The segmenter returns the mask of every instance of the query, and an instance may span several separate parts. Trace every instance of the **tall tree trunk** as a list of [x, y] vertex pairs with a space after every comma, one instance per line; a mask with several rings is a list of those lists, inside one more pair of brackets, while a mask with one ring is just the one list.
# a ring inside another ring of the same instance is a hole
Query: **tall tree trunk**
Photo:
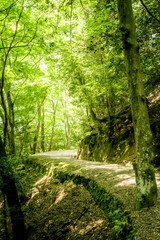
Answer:
[[35, 134], [33, 146], [33, 151], [32, 149], [34, 155], [36, 152], [37, 146], [39, 135], [40, 126], [41, 112], [41, 106], [39, 103], [38, 108], [38, 119], [37, 126]]
[[15, 134], [14, 132], [15, 128], [14, 113], [14, 103], [12, 102], [11, 95], [10, 91], [8, 91], [7, 94], [7, 98], [9, 110], [9, 117], [8, 115], [10, 130], [10, 153], [11, 155], [15, 155]]
[[70, 126], [68, 116], [67, 117], [67, 122], [66, 120], [67, 126], [68, 134], [67, 132], [68, 138], [68, 149], [70, 149], [71, 145], [71, 137]]
[[0, 135], [0, 172], [2, 179], [4, 192], [7, 198], [7, 201], [9, 209], [11, 219], [13, 234], [13, 239], [16, 240], [20, 240], [24, 239], [25, 240], [25, 226], [23, 216], [23, 212], [22, 214], [21, 208], [18, 197], [18, 195], [14, 178], [11, 167], [10, 167], [8, 162], [7, 164], [7, 159], [5, 149]]
[[151, 206], [155, 204], [157, 199], [157, 187], [155, 177], [154, 169], [152, 165], [153, 159], [154, 157], [152, 139], [152, 135], [150, 127], [148, 112], [146, 103], [146, 99], [142, 82], [143, 78], [139, 58], [139, 50], [136, 37], [136, 31], [134, 19], [133, 14], [132, 4], [132, 0], [117, 0], [118, 4], [118, 8], [120, 23], [120, 29], [122, 34], [122, 38], [124, 49], [125, 58], [127, 74], [130, 94], [130, 98], [135, 137], [137, 154], [137, 163], [135, 166], [136, 179], [137, 189], [137, 210], [142, 208]]
[[108, 139], [110, 140], [113, 135], [114, 131], [114, 116], [113, 109], [110, 98], [111, 98], [112, 92], [110, 88], [109, 92], [106, 93], [106, 100], [107, 110], [107, 114], [109, 122], [108, 133]]
[[23, 152], [24, 144], [27, 133], [27, 128], [29, 124], [29, 113], [28, 111], [27, 121], [26, 119], [26, 124], [25, 124], [22, 136], [20, 136], [20, 148], [19, 146], [20, 150], [19, 153], [19, 157], [21, 157]]
[[1, 85], [0, 87], [0, 93], [1, 99], [1, 103], [4, 113], [4, 127], [3, 134], [4, 138], [3, 136], [4, 146], [6, 146], [6, 139], [8, 127], [8, 122], [7, 109], [5, 100], [3, 91], [3, 87]]
[[[8, 127], [7, 126], [6, 132], [6, 136], [8, 139], [9, 147], [10, 145], [10, 136]], [[5, 117], [3, 113], [2, 112], [1, 110], [0, 112], [0, 116], [2, 120], [3, 124], [4, 127], [5, 125]]]
[[68, 136], [67, 127], [67, 123], [65, 115], [64, 116], [64, 125], [65, 139], [65, 148], [67, 151], [68, 147]]
[[69, 127], [68, 123], [68, 119], [66, 107], [66, 100], [64, 95], [64, 99], [61, 100], [63, 108], [63, 115], [64, 121], [63, 119], [64, 125], [65, 139], [65, 149], [69, 149], [70, 145], [69, 147], [70, 142], [69, 144], [70, 141], [70, 139], [69, 132], [70, 132], [68, 128]]
[[50, 141], [48, 150], [51, 151], [53, 141], [54, 133], [55, 121], [56, 111], [57, 103], [55, 104], [53, 100], [51, 100], [52, 102], [53, 112], [52, 125], [52, 129]]
[[44, 152], [45, 152], [45, 141], [44, 126], [44, 104], [42, 105], [42, 109], [41, 124], [41, 151]]
[[4, 201], [3, 210], [4, 221], [5, 235], [5, 240], [8, 240], [9, 238], [8, 230], [7, 221], [7, 216], [6, 207], [7, 209], [6, 204], [6, 198], [4, 188], [3, 191], [3, 203]]

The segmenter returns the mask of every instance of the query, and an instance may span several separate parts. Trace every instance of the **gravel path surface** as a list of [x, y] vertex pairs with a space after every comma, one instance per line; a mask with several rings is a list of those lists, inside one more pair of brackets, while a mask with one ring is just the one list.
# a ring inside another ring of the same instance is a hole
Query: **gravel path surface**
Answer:
[[81, 174], [87, 177], [91, 177], [121, 200], [123, 201], [125, 208], [131, 212], [131, 216], [133, 220], [134, 226], [137, 231], [136, 236], [137, 240], [160, 240], [160, 174], [156, 173], [157, 184], [158, 188], [158, 200], [156, 205], [150, 208], [144, 209], [140, 211], [136, 211], [136, 192], [135, 175], [132, 167], [115, 164], [111, 164], [81, 160], [78, 160], [74, 158], [76, 155], [76, 150], [67, 150], [65, 151], [60, 151], [48, 152], [35, 155], [31, 158], [35, 158], [43, 164], [47, 165], [48, 169], [58, 167], [60, 166], [74, 172], [74, 173]]

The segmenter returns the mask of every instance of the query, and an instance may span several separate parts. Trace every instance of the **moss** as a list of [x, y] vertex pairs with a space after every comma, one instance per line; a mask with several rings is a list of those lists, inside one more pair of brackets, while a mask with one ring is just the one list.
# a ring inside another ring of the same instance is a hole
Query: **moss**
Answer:
[[149, 168], [145, 170], [144, 175], [145, 173], [145, 178], [148, 180], [154, 180], [154, 171], [150, 168]]
[[[157, 190], [156, 186], [152, 186], [154, 187], [151, 187], [150, 192], [149, 194], [142, 194], [140, 201], [137, 202], [137, 207], [136, 205], [137, 210], [141, 210], [140, 209], [153, 206], [156, 202], [157, 198]], [[154, 199], [153, 197], [154, 195]]]
[[[132, 161], [132, 159], [134, 159], [136, 155], [134, 137], [133, 130], [133, 126], [131, 122], [131, 114], [130, 109], [127, 108], [120, 113], [118, 113], [115, 117], [113, 124], [113, 128], [112, 135], [109, 139], [107, 132], [96, 133], [92, 133], [84, 138], [81, 142], [79, 146], [78, 154], [78, 158], [87, 160], [103, 162], [112, 162], [121, 163], [125, 160]], [[106, 125], [107, 127], [107, 122]]]

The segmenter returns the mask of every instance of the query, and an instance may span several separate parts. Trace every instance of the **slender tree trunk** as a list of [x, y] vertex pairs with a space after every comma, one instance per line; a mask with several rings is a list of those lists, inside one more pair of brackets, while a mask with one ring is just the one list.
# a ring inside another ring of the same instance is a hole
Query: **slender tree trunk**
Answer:
[[4, 192], [7, 198], [7, 201], [9, 209], [11, 219], [13, 234], [13, 239], [16, 240], [20, 240], [24, 239], [25, 240], [25, 226], [23, 216], [23, 212], [22, 214], [21, 208], [18, 197], [18, 195], [15, 182], [12, 171], [11, 166], [10, 168], [9, 163], [5, 163], [7, 162], [6, 152], [5, 151], [4, 145], [0, 136], [0, 172], [2, 179]]
[[4, 113], [4, 129], [3, 134], [4, 138], [3, 136], [4, 146], [6, 146], [6, 140], [8, 125], [8, 119], [7, 112], [6, 103], [4, 97], [3, 88], [1, 87], [0, 89], [1, 103]]
[[113, 127], [114, 123], [113, 119], [114, 121], [114, 116], [112, 107], [110, 97], [112, 93], [111, 94], [111, 89], [110, 92], [107, 92], [106, 95], [107, 111], [108, 118], [109, 122], [108, 133], [108, 139], [112, 139], [110, 138], [113, 136], [114, 130], [114, 125]]
[[22, 155], [23, 150], [24, 146], [25, 139], [27, 131], [27, 128], [29, 124], [29, 112], [28, 114], [28, 118], [27, 116], [26, 124], [24, 128], [22, 136], [20, 138], [20, 148], [19, 157], [23, 156]]
[[45, 152], [45, 141], [44, 126], [44, 103], [42, 106], [42, 110], [41, 125], [41, 151], [44, 152]]
[[8, 240], [9, 238], [8, 231], [7, 222], [7, 218], [6, 207], [7, 209], [6, 204], [6, 198], [4, 190], [3, 191], [3, 203], [4, 201], [3, 209], [4, 223], [5, 232], [6, 238], [5, 240]]
[[65, 148], [67, 151], [68, 147], [68, 138], [67, 125], [66, 118], [64, 114], [64, 124], [65, 138]]
[[71, 145], [71, 140], [70, 127], [68, 116], [67, 117], [67, 126], [68, 134], [67, 132], [68, 138], [68, 149], [70, 149]]
[[[8, 137], [8, 141], [10, 147], [10, 136], [8, 127], [7, 126], [6, 135], [6, 140]], [[3, 124], [4, 127], [5, 125], [5, 119], [4, 115], [0, 110], [0, 114]]]
[[149, 119], [146, 102], [146, 99], [142, 82], [143, 78], [139, 58], [139, 51], [136, 36], [136, 31], [132, 7], [132, 0], [117, 0], [118, 4], [118, 8], [120, 23], [120, 29], [122, 34], [122, 38], [124, 49], [125, 58], [127, 74], [130, 94], [130, 98], [135, 137], [137, 154], [137, 163], [135, 166], [136, 179], [137, 189], [137, 210], [142, 208], [151, 206], [155, 204], [157, 199], [157, 187], [155, 177], [154, 169], [152, 165], [153, 159], [154, 157], [152, 139], [152, 132], [151, 134]]
[[69, 140], [70, 142], [68, 134], [69, 133], [68, 128], [68, 123], [67, 125], [68, 119], [66, 108], [66, 102], [65, 95], [63, 100], [62, 98], [63, 113], [64, 111], [63, 116], [64, 114], [64, 118], [63, 122], [64, 120], [64, 125], [65, 139], [65, 149], [69, 149]]
[[33, 154], [37, 153], [36, 152], [37, 146], [39, 135], [40, 126], [41, 112], [41, 106], [39, 103], [38, 108], [38, 121], [35, 135], [34, 139], [33, 148]]
[[9, 118], [10, 134], [10, 153], [11, 155], [15, 155], [15, 130], [14, 132], [15, 128], [14, 112], [14, 103], [12, 102], [10, 90], [9, 92], [8, 90], [7, 94], [7, 98], [9, 110], [9, 115], [8, 120]]
[[3, 186], [2, 185], [2, 189], [0, 189], [3, 195], [3, 214], [4, 222], [5, 236], [5, 240], [8, 240], [9, 238], [8, 230], [7, 221], [7, 210], [6, 212], [7, 207], [6, 202], [6, 198]]
[[51, 100], [52, 102], [53, 111], [52, 126], [51, 139], [50, 137], [49, 149], [47, 150], [51, 151], [53, 141], [54, 133], [55, 121], [56, 111], [57, 103], [55, 104], [53, 100]]

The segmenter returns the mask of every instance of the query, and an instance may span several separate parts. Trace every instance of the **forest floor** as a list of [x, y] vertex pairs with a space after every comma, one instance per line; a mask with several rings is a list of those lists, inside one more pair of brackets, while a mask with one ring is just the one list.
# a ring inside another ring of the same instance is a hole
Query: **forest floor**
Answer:
[[44, 176], [35, 183], [32, 194], [31, 198], [23, 209], [26, 214], [25, 221], [27, 224], [27, 240], [99, 240], [113, 240], [113, 235], [111, 229], [110, 229], [108, 220], [106, 216], [102, 210], [98, 208], [95, 202], [86, 189], [82, 185], [78, 186], [70, 182], [66, 182], [62, 184], [57, 181], [51, 177]]
[[129, 211], [132, 219], [134, 228], [136, 231], [136, 240], [160, 240], [160, 175], [157, 171], [156, 175], [159, 197], [156, 205], [149, 208], [145, 208], [140, 211], [136, 211], [136, 192], [135, 175], [132, 167], [116, 164], [110, 164], [98, 162], [94, 162], [82, 160], [78, 160], [74, 158], [76, 151], [74, 150], [69, 150], [67, 151], [57, 151], [39, 154], [33, 156], [32, 159], [39, 162], [47, 167], [50, 172], [49, 176], [42, 176], [36, 181], [32, 188], [30, 198], [23, 208], [27, 214], [25, 219], [28, 223], [28, 240], [59, 239], [67, 239], [74, 240], [78, 239], [91, 240], [97, 240], [101, 239], [108, 240], [113, 239], [112, 233], [105, 215], [102, 210], [100, 210], [90, 195], [83, 186], [77, 186], [70, 182], [66, 182], [63, 184], [51, 177], [51, 173], [55, 168], [68, 170], [76, 174], [80, 174], [86, 177], [90, 177], [94, 179], [108, 191], [117, 197], [124, 203], [125, 209]]

